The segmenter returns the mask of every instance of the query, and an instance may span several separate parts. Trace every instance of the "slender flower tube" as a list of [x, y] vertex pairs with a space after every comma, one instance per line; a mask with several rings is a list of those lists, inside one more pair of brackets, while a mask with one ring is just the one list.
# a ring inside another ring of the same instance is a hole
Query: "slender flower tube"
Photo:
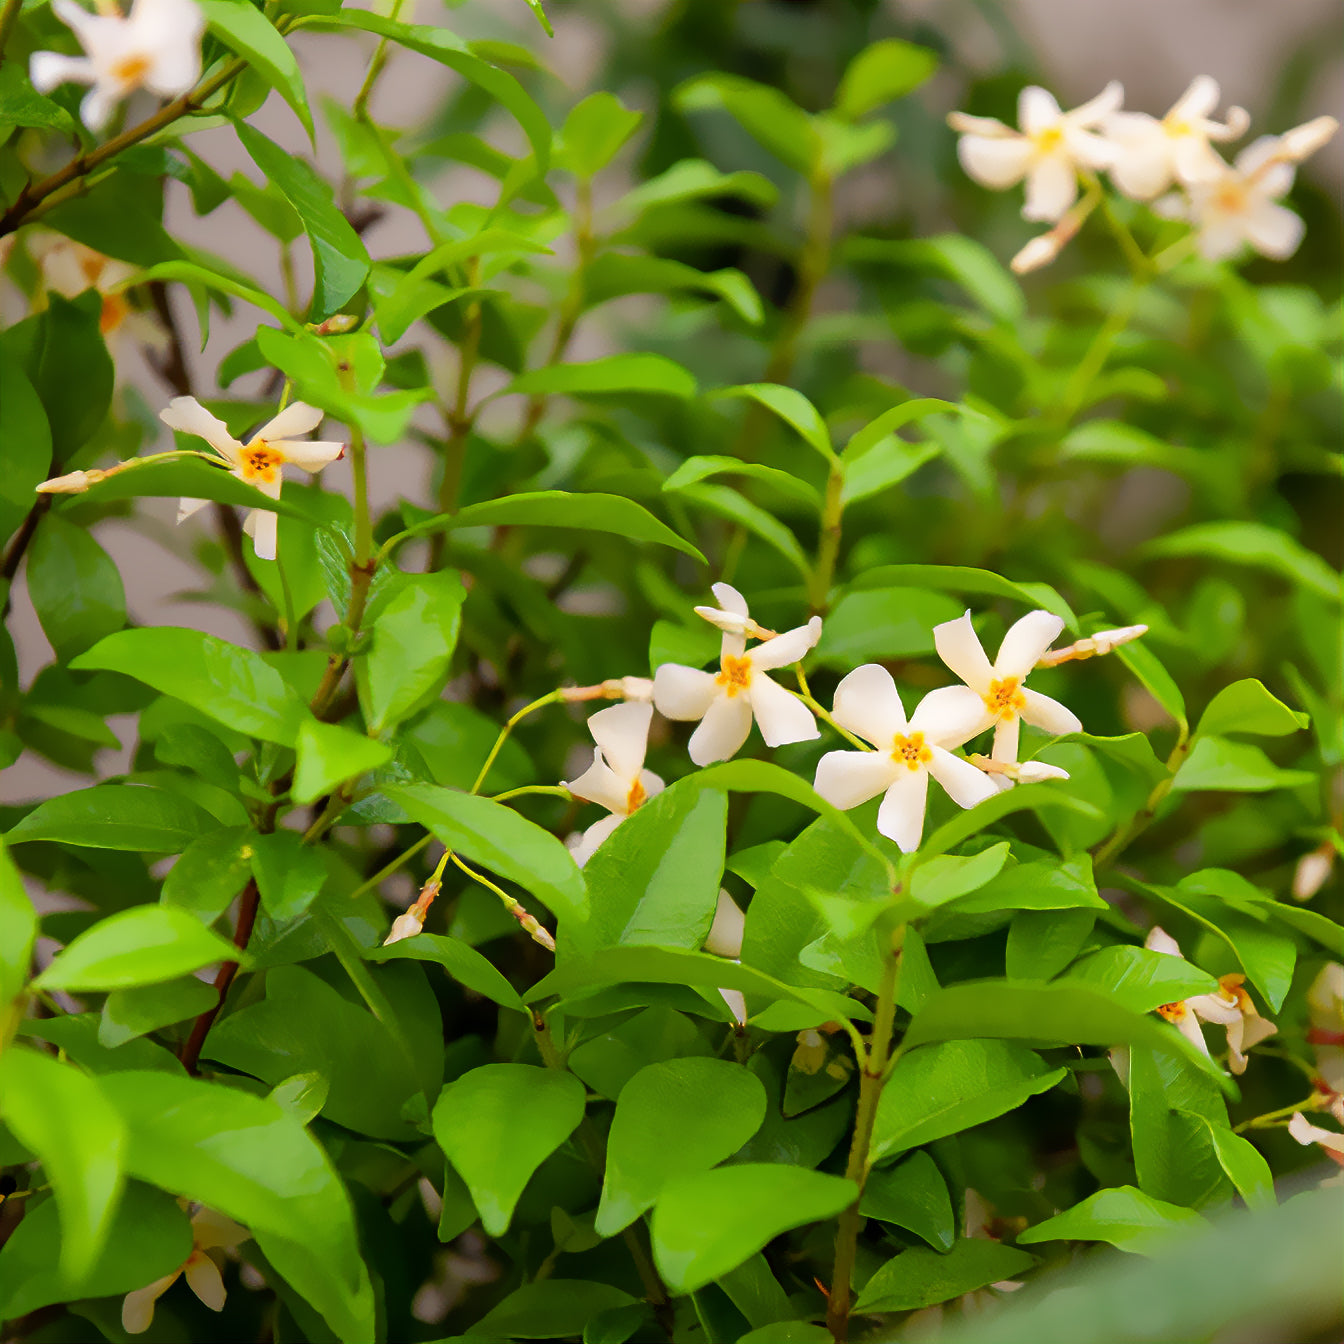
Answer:
[[1116, 149], [1109, 175], [1123, 193], [1135, 199], [1151, 200], [1176, 182], [1189, 186], [1215, 180], [1226, 166], [1209, 142], [1238, 139], [1249, 126], [1249, 115], [1240, 107], [1230, 107], [1225, 125], [1210, 118], [1220, 99], [1219, 84], [1209, 76], [1198, 76], [1161, 120], [1140, 112], [1117, 111], [1105, 119], [1103, 131]]
[[847, 675], [836, 688], [833, 717], [841, 727], [873, 744], [876, 751], [836, 751], [825, 754], [818, 764], [814, 785], [817, 792], [836, 807], [848, 810], [884, 793], [876, 828], [907, 853], [917, 849], [922, 836], [929, 776], [935, 778], [958, 806], [969, 808], [993, 795], [997, 789], [991, 778], [951, 752], [983, 727], [983, 710], [977, 699], [963, 695], [964, 688], [950, 687], [928, 693], [908, 721], [891, 674], [879, 664], [865, 664]]
[[1115, 153], [1113, 145], [1092, 130], [1120, 108], [1123, 98], [1123, 86], [1113, 81], [1097, 97], [1069, 112], [1063, 112], [1052, 95], [1036, 85], [1024, 88], [1019, 97], [1017, 130], [996, 119], [973, 116], [957, 111], [948, 115], [948, 124], [961, 134], [957, 155], [966, 173], [982, 185], [994, 190], [1008, 189], [1025, 178], [1026, 194], [1022, 215], [1027, 220], [1053, 222], [1060, 219], [1077, 200], [1079, 171], [1109, 168]]
[[200, 40], [205, 26], [205, 15], [195, 0], [135, 0], [128, 15], [89, 12], [72, 0], [52, 0], [52, 11], [72, 30], [86, 54], [80, 58], [48, 51], [35, 52], [29, 65], [33, 86], [43, 94], [68, 81], [92, 86], [81, 104], [81, 117], [89, 130], [98, 131], [107, 123], [116, 104], [140, 87], [167, 99], [188, 92], [198, 80], [201, 70]]
[[[278, 501], [281, 493], [281, 467], [289, 462], [313, 474], [343, 455], [346, 445], [337, 442], [301, 441], [292, 437], [313, 431], [322, 420], [324, 412], [299, 401], [291, 404], [265, 424], [244, 444], [233, 438], [225, 425], [191, 397], [177, 397], [160, 414], [160, 419], [172, 429], [204, 438], [227, 465], [231, 475]], [[276, 555], [277, 515], [269, 510], [251, 510], [243, 525], [252, 538], [258, 559], [274, 560]], [[178, 523], [202, 508], [209, 501], [184, 497], [179, 504]]]
[[742, 619], [743, 631], [723, 627], [719, 673], [715, 674], [677, 664], [662, 664], [654, 677], [654, 705], [665, 717], [676, 720], [701, 720], [689, 743], [690, 758], [700, 767], [730, 758], [743, 746], [754, 718], [767, 745], [771, 748], [820, 737], [815, 719], [802, 703], [763, 673], [796, 663], [819, 641], [822, 625], [820, 618], [779, 635], [747, 652], [745, 630], [750, 619], [745, 599], [727, 584], [716, 584], [714, 590], [729, 615]]
[[596, 744], [593, 763], [578, 779], [565, 782], [565, 787], [576, 797], [597, 803], [608, 809], [610, 815], [587, 829], [571, 847], [576, 863], [582, 866], [610, 834], [645, 801], [664, 789], [662, 778], [643, 768], [653, 708], [647, 701], [627, 701], [600, 711], [588, 718], [588, 728]]
[[950, 688], [966, 699], [967, 713], [972, 702], [978, 706], [981, 722], [970, 736], [993, 725], [995, 729], [992, 759], [1003, 762], [1017, 761], [1021, 719], [1053, 735], [1081, 731], [1081, 723], [1071, 710], [1050, 698], [1025, 688], [1022, 684], [1063, 628], [1062, 618], [1040, 609], [1021, 618], [1008, 630], [992, 666], [972, 627], [970, 614], [934, 627], [935, 646], [942, 661], [966, 684], [964, 688]]

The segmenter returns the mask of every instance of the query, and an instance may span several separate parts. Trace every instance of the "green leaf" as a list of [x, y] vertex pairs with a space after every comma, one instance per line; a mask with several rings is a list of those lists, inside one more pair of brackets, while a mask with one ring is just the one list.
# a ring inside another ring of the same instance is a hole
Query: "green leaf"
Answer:
[[19, 1140], [40, 1159], [54, 1191], [61, 1229], [59, 1265], [61, 1275], [74, 1280], [92, 1269], [104, 1245], [124, 1184], [122, 1161], [125, 1132], [119, 1116], [105, 1097], [101, 1084], [78, 1069], [31, 1050], [9, 1046], [0, 1061], [0, 1115]]
[[616, 495], [596, 493], [572, 494], [561, 490], [522, 493], [469, 506], [452, 515], [439, 515], [410, 527], [404, 535], [410, 536], [474, 526], [544, 526], [603, 532], [671, 547], [707, 564], [702, 554], [634, 501]]
[[65, 662], [126, 623], [125, 592], [115, 563], [86, 529], [75, 526], [56, 514], [41, 522], [29, 551], [26, 571], [29, 595], [45, 634], [60, 660]]
[[643, 118], [642, 112], [626, 108], [614, 94], [603, 90], [589, 95], [571, 109], [565, 121], [555, 148], [554, 165], [569, 171], [583, 179], [590, 179], [606, 166], [635, 132]]
[[698, 781], [686, 788], [679, 782], [642, 804], [593, 854], [584, 870], [589, 889], [602, 895], [591, 905], [587, 924], [565, 931], [564, 943], [584, 953], [619, 944], [647, 944], [698, 949], [710, 931], [724, 867], [727, 803], [724, 792], [699, 788]]
[[7, 1011], [7, 1007], [18, 995], [28, 980], [38, 925], [36, 910], [24, 887], [20, 874], [9, 855], [4, 841], [0, 839], [0, 1011]]
[[591, 308], [621, 296], [638, 293], [708, 292], [720, 298], [732, 308], [742, 320], [752, 325], [759, 325], [764, 317], [760, 296], [750, 280], [739, 270], [728, 268], [707, 272], [668, 258], [610, 252], [603, 252], [584, 270], [584, 307]]
[[48, 476], [52, 458], [52, 440], [46, 412], [36, 391], [18, 362], [0, 355], [0, 453], [6, 468], [0, 475], [0, 537], [9, 537], [37, 502], [34, 488]]
[[1271, 694], [1259, 680], [1245, 679], [1225, 687], [1215, 695], [1200, 718], [1196, 731], [1200, 736], [1239, 734], [1262, 736], [1283, 736], [1309, 727], [1310, 719], [1307, 714], [1294, 711]]
[[717, 109], [727, 112], [751, 136], [788, 166], [805, 175], [811, 172], [821, 152], [821, 139], [810, 116], [779, 90], [735, 75], [709, 74], [689, 80], [674, 91], [673, 102], [683, 112]]
[[1190, 1112], [1191, 1116], [1206, 1128], [1219, 1164], [1250, 1209], [1262, 1209], [1275, 1207], [1277, 1201], [1274, 1189], [1273, 1173], [1268, 1163], [1251, 1141], [1204, 1115]]
[[472, 1333], [480, 1338], [539, 1339], [548, 1340], [579, 1335], [601, 1313], [631, 1306], [637, 1301], [627, 1293], [607, 1283], [577, 1280], [548, 1279], [526, 1284], [515, 1290], [472, 1326]]
[[713, 398], [747, 398], [772, 412], [795, 430], [805, 442], [830, 463], [838, 460], [831, 442], [830, 433], [815, 406], [801, 393], [790, 387], [773, 383], [754, 383], [718, 389], [712, 394]]
[[297, 738], [297, 761], [291, 793], [296, 802], [306, 804], [334, 791], [341, 784], [375, 770], [393, 759], [394, 751], [390, 746], [350, 729], [308, 718], [301, 723]]
[[652, 1206], [667, 1186], [681, 1177], [714, 1167], [737, 1151], [759, 1129], [766, 1110], [766, 1091], [758, 1078], [740, 1065], [714, 1059], [682, 1058], [650, 1064], [635, 1074], [620, 1092], [608, 1139], [606, 1173], [595, 1228], [602, 1237], [614, 1235]]
[[531, 395], [565, 394], [574, 396], [629, 393], [660, 394], [686, 399], [696, 395], [697, 385], [694, 376], [681, 365], [664, 356], [648, 353], [635, 352], [610, 355], [584, 363], [552, 364], [519, 375], [496, 395], [524, 394]]
[[548, 37], [554, 38], [554, 30], [544, 11], [542, 0], [526, 0], [526, 2], [544, 31]]
[[30, 83], [24, 64], [12, 59], [8, 64], [0, 67], [0, 127], [29, 127], [46, 129], [68, 134], [76, 134], [76, 123], [67, 111], [53, 99], [37, 93]]
[[544, 174], [549, 164], [551, 145], [551, 129], [547, 116], [512, 75], [477, 55], [458, 37], [444, 28], [400, 23], [370, 12], [346, 10], [336, 14], [313, 16], [303, 26], [320, 30], [358, 28], [378, 35], [445, 65], [481, 89], [502, 106], [518, 121], [532, 147], [538, 174]]
[[843, 507], [874, 496], [900, 483], [940, 453], [940, 446], [931, 443], [910, 444], [891, 434], [876, 441], [863, 452], [844, 459], [844, 481], [840, 497]]
[[276, 671], [253, 652], [195, 630], [171, 627], [120, 631], [107, 637], [70, 663], [74, 670], [102, 670], [122, 673], [177, 698], [228, 727], [257, 738], [287, 746], [295, 745], [299, 728], [308, 716], [306, 706]]
[[907, 1311], [934, 1305], [1018, 1275], [1032, 1268], [1036, 1262], [1027, 1253], [988, 1239], [962, 1237], [946, 1255], [919, 1246], [903, 1252], [880, 1267], [867, 1282], [854, 1308], [855, 1312]]
[[964, 595], [972, 594], [1002, 597], [1035, 608], [1043, 608], [1061, 617], [1069, 629], [1077, 630], [1077, 619], [1068, 604], [1054, 590], [1043, 584], [1018, 584], [990, 571], [959, 566], [902, 564], [880, 566], [866, 571], [849, 585], [851, 590], [896, 587], [924, 588]]
[[770, 512], [752, 503], [737, 491], [725, 486], [701, 484], [682, 487], [680, 492], [683, 499], [708, 509], [738, 524], [762, 539], [787, 561], [804, 578], [810, 573], [811, 563], [790, 529], [782, 523]]
[[304, 844], [298, 832], [283, 829], [270, 834], [257, 834], [251, 837], [251, 866], [264, 910], [276, 923], [284, 923], [296, 918], [309, 907], [324, 885], [327, 874], [326, 863], [321, 852], [312, 846]]
[[531, 1065], [503, 1063], [479, 1066], [445, 1087], [433, 1109], [434, 1135], [451, 1163], [467, 1184], [487, 1234], [497, 1237], [506, 1233], [515, 1207], [533, 1173], [569, 1136], [584, 1118], [585, 1088], [576, 1076]]
[[1005, 840], [973, 856], [940, 856], [932, 858], [915, 869], [910, 882], [910, 898], [929, 910], [980, 889], [998, 874], [1010, 856], [1010, 846]]
[[164, 880], [160, 898], [164, 904], [187, 910], [208, 925], [219, 917], [239, 894], [250, 875], [251, 840], [254, 833], [249, 827], [234, 827], [216, 830], [195, 840], [185, 849]]
[[[873, 1162], [978, 1125], [1018, 1107], [1029, 1097], [1053, 1087], [1067, 1075], [1065, 1069], [1050, 1070], [1040, 1056], [1021, 1046], [993, 1040], [956, 1040], [901, 1054], [883, 1091], [878, 1106], [871, 1150]], [[946, 990], [930, 995], [933, 1001]]]
[[314, 130], [301, 72], [293, 51], [265, 15], [246, 0], [198, 0], [209, 30], [234, 52], [246, 59], [250, 67], [284, 98], [301, 122], [310, 140], [314, 140]]
[[1119, 647], [1115, 654], [1178, 725], [1184, 728], [1187, 722], [1184, 700], [1180, 690], [1171, 676], [1157, 659], [1147, 644], [1140, 640]]
[[854, 57], [842, 76], [835, 104], [835, 112], [852, 120], [862, 117], [887, 103], [903, 97], [924, 83], [938, 67], [937, 55], [928, 49], [897, 39], [884, 39], [871, 44]]
[[1207, 1221], [1193, 1210], [1153, 1198], [1135, 1187], [1126, 1185], [1098, 1191], [1072, 1207], [1019, 1233], [1018, 1243], [1033, 1244], [1053, 1240], [1101, 1241], [1136, 1254], [1151, 1255], [1160, 1253], [1177, 1237], [1195, 1227], [1207, 1227]]
[[461, 624], [461, 606], [466, 593], [458, 573], [442, 571], [407, 577], [374, 621], [372, 645], [366, 659], [368, 718], [371, 732], [381, 733], [406, 717], [428, 694], [437, 697], [447, 679]]
[[[194, 262], [171, 260], [156, 264], [139, 273], [135, 278], [136, 283], [176, 280], [189, 285], [197, 285], [231, 295], [267, 312], [289, 331], [298, 332], [304, 329], [284, 305], [270, 295], [231, 276], [214, 271]], [[231, 8], [240, 7], [237, 0], [210, 0], [208, 2]], [[245, 6], [260, 19], [259, 12]], [[296, 222], [295, 230], [302, 227]]]
[[945, 1252], [951, 1249], [956, 1239], [956, 1221], [946, 1181], [934, 1161], [925, 1150], [916, 1150], [893, 1167], [872, 1169], [864, 1188], [860, 1209], [861, 1214], [902, 1228], [920, 1237], [936, 1250]]
[[749, 463], [733, 457], [717, 456], [694, 456], [685, 460], [663, 483], [662, 491], [676, 491], [710, 477], [722, 474], [734, 474], [765, 482], [777, 491], [818, 511], [822, 502], [819, 494], [812, 486], [787, 472], [757, 463]]
[[113, 1049], [137, 1037], [166, 1026], [196, 1017], [218, 1003], [218, 993], [212, 986], [192, 976], [176, 980], [115, 990], [104, 1001], [97, 1039], [102, 1046]]
[[870, 239], [853, 239], [845, 250], [855, 261], [880, 262], [938, 274], [960, 286], [982, 310], [1001, 323], [1017, 326], [1026, 318], [1026, 300], [1018, 281], [995, 255], [980, 242], [959, 234], [946, 234], [929, 238], [894, 241]]
[[1062, 808], [1085, 817], [1101, 817], [1099, 810], [1090, 803], [1073, 795], [1051, 782], [1041, 782], [1019, 787], [997, 794], [972, 808], [959, 813], [924, 839], [918, 852], [925, 863], [1007, 816], [1019, 811], [1040, 811], [1050, 808]]
[[262, 1252], [288, 1284], [322, 1315], [343, 1344], [373, 1344], [375, 1298], [361, 1257], [349, 1197], [319, 1144], [296, 1118], [272, 1100], [247, 1095], [233, 1088], [164, 1073], [130, 1072], [103, 1076], [102, 1087], [125, 1122], [128, 1134], [125, 1161], [128, 1173], [183, 1197], [199, 1201], [242, 1223], [252, 1232]]
[[35, 988], [74, 991], [119, 989], [169, 980], [222, 960], [247, 960], [233, 944], [218, 936], [188, 913], [168, 905], [133, 906], [104, 918], [73, 939], [34, 982]]
[[1131, 1011], [1142, 1013], [1151, 1011], [1164, 1004], [1198, 995], [1217, 992], [1218, 986], [1215, 978], [1182, 958], [1127, 944], [1098, 949], [1072, 965], [1057, 983], [1082, 983], [1108, 995]]
[[1007, 866], [977, 891], [957, 899], [954, 913], [958, 915], [985, 913], [1002, 910], [1057, 911], [1087, 908], [1107, 909], [1106, 902], [1098, 895], [1092, 875], [1090, 855], [1074, 855], [1062, 862], [1028, 862]]
[[337, 206], [331, 187], [307, 162], [288, 153], [246, 121], [234, 123], [239, 139], [262, 173], [281, 190], [302, 219], [313, 249], [315, 276], [312, 306], [314, 320], [326, 319], [341, 308], [362, 286], [372, 265], [365, 245]]
[[[664, 1003], [656, 1003], [585, 1041], [570, 1052], [567, 1066], [593, 1093], [616, 1102], [634, 1076], [651, 1063], [711, 1055], [712, 1051], [700, 1029], [687, 1014]], [[713, 1010], [688, 987], [674, 997], [682, 1001], [689, 999], [697, 1012]], [[593, 1010], [592, 1000], [573, 1004], [575, 1012]], [[653, 998], [647, 987], [631, 991], [635, 998]], [[722, 1017], [730, 1016], [724, 1007]]]
[[400, 959], [411, 959], [439, 964], [454, 979], [468, 989], [502, 1006], [521, 1012], [527, 1012], [526, 1005], [501, 972], [482, 954], [461, 939], [426, 933], [422, 933], [412, 938], [368, 950], [367, 960], [378, 962]]
[[1219, 737], [1201, 736], [1177, 773], [1172, 788], [1176, 792], [1207, 791], [1256, 792], [1299, 787], [1314, 783], [1315, 777], [1310, 771], [1282, 769], [1274, 764], [1261, 748], [1249, 743], [1235, 743]]
[[217, 823], [187, 797], [159, 789], [134, 785], [101, 784], [48, 799], [20, 820], [7, 834], [8, 844], [50, 839], [74, 846], [176, 854]]
[[432, 831], [445, 846], [517, 883], [538, 896], [563, 920], [581, 921], [585, 917], [587, 895], [583, 877], [567, 848], [555, 837], [506, 806], [483, 798], [429, 784], [385, 786], [383, 792], [418, 822]]
[[1279, 529], [1261, 523], [1234, 521], [1220, 521], [1197, 524], [1151, 540], [1142, 549], [1147, 556], [1200, 557], [1258, 569], [1276, 575], [1338, 606], [1341, 601], [1341, 577], [1322, 558]]
[[730, 1165], [682, 1177], [665, 1187], [654, 1208], [651, 1227], [654, 1260], [667, 1286], [676, 1294], [694, 1292], [742, 1263], [783, 1231], [836, 1216], [858, 1197], [853, 1181], [801, 1168], [772, 1163]]

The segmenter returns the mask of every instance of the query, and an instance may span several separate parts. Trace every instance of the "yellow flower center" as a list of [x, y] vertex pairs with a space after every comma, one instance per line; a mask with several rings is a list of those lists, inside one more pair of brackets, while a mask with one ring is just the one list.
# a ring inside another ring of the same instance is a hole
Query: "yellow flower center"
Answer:
[[751, 659], [745, 656], [741, 657], [726, 655], [721, 659], [721, 670], [715, 680], [718, 685], [725, 688], [729, 698], [748, 689], [751, 681]]
[[1188, 121], [1168, 117], [1163, 120], [1163, 129], [1170, 138], [1178, 138], [1190, 136], [1194, 133], [1194, 129]]
[[1219, 189], [1214, 198], [1214, 203], [1217, 209], [1229, 214], [1240, 214], [1246, 209], [1247, 195], [1243, 186], [1236, 182], [1228, 182]]
[[933, 760], [931, 749], [926, 746], [923, 732], [914, 732], [907, 736], [896, 733], [893, 739], [892, 757], [898, 764], [903, 762], [909, 770], [914, 771], [919, 769], [921, 765], [926, 766]]
[[1255, 1014], [1254, 1006], [1249, 996], [1242, 986], [1245, 978], [1242, 973], [1230, 973], [1219, 978], [1220, 996], [1231, 1005], [1235, 1005], [1244, 1015]]
[[111, 72], [116, 79], [122, 83], [128, 85], [140, 83], [151, 67], [151, 60], [143, 54], [137, 53], [124, 58], [113, 66]]
[[1166, 1020], [1174, 1024], [1178, 1024], [1185, 1019], [1188, 1014], [1188, 1010], [1184, 1001], [1177, 1001], [1157, 1006], [1156, 1012]]
[[630, 786], [627, 797], [627, 814], [632, 813], [647, 799], [647, 793], [640, 779], [636, 778]]
[[246, 481], [260, 480], [268, 485], [276, 480], [276, 473], [285, 460], [284, 455], [270, 446], [263, 440], [251, 441], [242, 451], [241, 458], [243, 477]]
[[1064, 132], [1058, 127], [1052, 126], [1036, 133], [1031, 138], [1039, 154], [1049, 154], [1058, 150], [1064, 142]]
[[988, 691], [981, 697], [988, 711], [1001, 719], [1010, 720], [1022, 712], [1026, 704], [1025, 697], [1020, 688], [1020, 678], [1008, 677], [1001, 680], [991, 680]]
[[100, 319], [100, 331], [105, 336], [119, 328], [130, 312], [130, 307], [123, 294], [110, 294], [103, 297]]

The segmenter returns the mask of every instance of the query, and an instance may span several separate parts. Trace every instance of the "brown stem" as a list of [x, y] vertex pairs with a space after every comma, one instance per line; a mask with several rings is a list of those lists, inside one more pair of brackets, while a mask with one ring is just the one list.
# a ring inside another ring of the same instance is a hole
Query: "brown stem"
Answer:
[[[51, 507], [53, 496], [44, 494], [37, 497], [20, 526], [10, 540], [0, 561], [0, 581], [12, 580], [42, 518]], [[6, 592], [3, 608], [0, 612], [0, 619], [8, 615], [11, 605], [10, 594]]]
[[[191, 1032], [178, 1057], [190, 1075], [197, 1075], [200, 1055], [207, 1035], [222, 1008], [232, 982], [239, 968], [239, 961], [226, 961], [221, 965], [214, 982], [217, 998], [215, 1004], [196, 1019]], [[246, 949], [251, 936], [259, 904], [259, 892], [255, 878], [250, 880], [241, 895], [238, 920], [233, 939], [235, 946], [241, 951]]]

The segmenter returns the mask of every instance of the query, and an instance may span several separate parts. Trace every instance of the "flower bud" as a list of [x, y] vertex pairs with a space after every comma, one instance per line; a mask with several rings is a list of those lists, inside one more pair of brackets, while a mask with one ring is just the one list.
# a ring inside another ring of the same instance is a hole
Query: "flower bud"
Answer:
[[1064, 769], [1041, 761], [1034, 760], [1018, 764], [1015, 777], [1019, 783], [1043, 782], [1049, 780], [1069, 779], [1069, 774]]
[[1314, 153], [1328, 142], [1339, 128], [1339, 122], [1332, 116], [1320, 116], [1283, 134], [1280, 139], [1278, 158], [1292, 162], [1300, 162]]
[[36, 486], [36, 492], [43, 494], [68, 493], [83, 493], [91, 486], [103, 480], [107, 472], [95, 470], [78, 470], [43, 482]]
[[1334, 865], [1334, 847], [1328, 844], [1302, 856], [1295, 869], [1291, 889], [1294, 900], [1304, 902], [1310, 900], [1328, 880]]
[[740, 957], [745, 923], [744, 913], [728, 893], [721, 888], [711, 929], [704, 944], [704, 949], [712, 954], [732, 959]]
[[1056, 259], [1060, 250], [1060, 238], [1052, 231], [1032, 239], [1011, 259], [1010, 267], [1015, 274], [1025, 274], [1048, 265]]
[[384, 939], [383, 946], [389, 945], [412, 937], [422, 932], [423, 928], [423, 921], [414, 908], [400, 916], [394, 921], [390, 934]]

